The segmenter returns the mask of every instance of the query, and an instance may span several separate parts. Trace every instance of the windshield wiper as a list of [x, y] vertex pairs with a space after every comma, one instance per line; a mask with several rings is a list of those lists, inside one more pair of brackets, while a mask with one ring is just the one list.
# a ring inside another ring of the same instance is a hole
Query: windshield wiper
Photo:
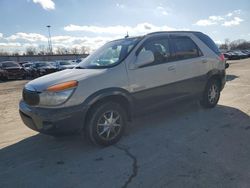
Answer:
[[75, 69], [85, 69], [85, 68], [80, 66], [76, 66]]

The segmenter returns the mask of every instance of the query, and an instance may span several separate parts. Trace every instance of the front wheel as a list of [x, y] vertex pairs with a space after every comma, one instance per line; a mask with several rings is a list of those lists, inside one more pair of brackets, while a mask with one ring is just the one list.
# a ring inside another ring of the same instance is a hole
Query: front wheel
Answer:
[[220, 85], [218, 81], [214, 79], [213, 79], [208, 82], [202, 97], [202, 101], [201, 99], [200, 104], [205, 108], [212, 108], [216, 106], [219, 100], [220, 96]]
[[102, 103], [94, 107], [93, 108], [89, 113], [85, 131], [85, 133], [88, 139], [93, 143], [99, 145], [106, 146], [114, 144], [119, 141], [123, 134], [126, 124], [127, 120], [127, 116], [125, 111], [123, 107], [119, 104], [112, 102], [105, 102], [107, 103]]

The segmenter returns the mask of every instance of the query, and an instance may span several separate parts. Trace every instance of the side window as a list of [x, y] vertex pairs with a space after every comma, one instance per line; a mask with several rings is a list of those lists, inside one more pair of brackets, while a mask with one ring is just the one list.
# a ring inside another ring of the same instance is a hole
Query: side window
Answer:
[[195, 43], [188, 37], [172, 37], [171, 40], [172, 44], [174, 48], [175, 54], [175, 59], [177, 60], [181, 60], [186, 59], [193, 58], [201, 56], [201, 52]]
[[160, 39], [149, 40], [148, 42], [144, 43], [140, 50], [138, 54], [142, 51], [148, 50], [152, 52], [154, 55], [154, 59], [155, 59], [153, 63], [146, 66], [150, 66], [165, 63], [170, 61], [170, 56], [171, 58], [169, 43], [168, 39], [163, 39], [158, 38]]
[[220, 52], [217, 46], [212, 39], [208, 36], [202, 33], [195, 33], [196, 36], [202, 41], [213, 51], [218, 55], [220, 55]]
[[18, 67], [20, 66], [16, 63], [11, 62], [7, 62], [3, 64], [3, 67]]

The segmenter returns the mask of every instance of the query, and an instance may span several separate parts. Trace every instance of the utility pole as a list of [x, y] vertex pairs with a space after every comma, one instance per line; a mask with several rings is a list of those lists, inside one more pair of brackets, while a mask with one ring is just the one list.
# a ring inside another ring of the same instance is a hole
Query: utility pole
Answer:
[[52, 27], [49, 25], [45, 26], [48, 28], [48, 50], [49, 54], [53, 54], [52, 44], [51, 37], [50, 28]]

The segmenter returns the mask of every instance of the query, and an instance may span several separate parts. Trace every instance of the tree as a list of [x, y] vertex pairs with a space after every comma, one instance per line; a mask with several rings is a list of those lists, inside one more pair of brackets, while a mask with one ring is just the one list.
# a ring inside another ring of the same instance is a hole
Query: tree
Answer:
[[89, 54], [90, 50], [90, 48], [85, 46], [82, 46], [80, 50], [80, 53], [83, 54]]
[[241, 39], [235, 40], [231, 42], [227, 39], [225, 39], [225, 43], [221, 45], [220, 46], [219, 48], [223, 50], [227, 50], [225, 51], [232, 50], [239, 50], [250, 49], [250, 41], [245, 41], [247, 40]]
[[47, 51], [46, 53], [46, 49], [45, 45], [39, 45], [38, 50], [38, 55], [46, 55]]
[[35, 47], [27, 47], [26, 50], [26, 55], [36, 55], [37, 53], [37, 51]]
[[2, 49], [0, 49], [0, 56], [9, 56], [11, 54], [9, 52], [5, 51]]
[[225, 40], [224, 44], [222, 44], [218, 47], [222, 50], [228, 51], [230, 48], [230, 43], [229, 39], [225, 39]]
[[75, 47], [70, 50], [72, 54], [76, 54], [74, 55], [79, 54], [80, 54], [80, 50], [77, 48]]
[[18, 50], [17, 50], [10, 55], [14, 56], [19, 56], [20, 55]]
[[66, 48], [64, 47], [57, 47], [56, 50], [56, 54], [61, 55], [67, 54], [68, 52]]

